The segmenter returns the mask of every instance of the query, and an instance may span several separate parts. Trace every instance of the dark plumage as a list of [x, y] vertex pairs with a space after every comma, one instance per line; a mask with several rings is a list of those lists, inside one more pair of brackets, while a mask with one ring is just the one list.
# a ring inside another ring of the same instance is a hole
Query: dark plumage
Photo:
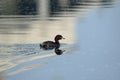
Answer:
[[57, 48], [61, 47], [60, 46], [59, 40], [64, 39], [62, 35], [56, 35], [54, 39], [55, 41], [56, 42], [50, 41], [46, 41], [40, 44], [40, 48], [44, 49], [45, 50], [49, 50]]

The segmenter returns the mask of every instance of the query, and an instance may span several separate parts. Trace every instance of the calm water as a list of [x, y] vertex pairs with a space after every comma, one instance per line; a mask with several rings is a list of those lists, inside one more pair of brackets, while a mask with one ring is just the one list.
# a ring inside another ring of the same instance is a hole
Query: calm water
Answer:
[[[0, 45], [0, 72], [2, 72], [8, 70], [13, 69], [17, 66], [23, 64], [25, 65], [26, 64], [33, 61], [43, 59], [48, 57], [57, 56], [54, 51], [55, 50], [50, 50], [46, 51], [41, 49], [41, 51], [39, 45], [40, 44], [16, 44], [12, 45]], [[45, 63], [37, 63], [33, 65], [29, 65], [29, 66], [27, 65], [23, 67], [20, 69], [15, 70], [11, 71], [9, 71], [11, 72], [6, 74], [8, 75], [13, 75], [27, 70], [37, 67], [44, 65], [42, 64], [47, 64]], [[74, 50], [74, 45], [70, 44], [62, 44], [61, 47], [62, 50], [67, 50], [63, 53], [65, 54], [66, 53], [68, 53]]]
[[[13, 76], [20, 73], [42, 66], [48, 63], [49, 62], [46, 62], [42, 61], [42, 59], [51, 57], [55, 56], [59, 56], [53, 51], [55, 50], [50, 50], [46, 51], [41, 49], [40, 48], [39, 44], [43, 42], [43, 41], [50, 40], [54, 41], [54, 37], [58, 34], [59, 34], [63, 35], [66, 39], [60, 41], [61, 45], [60, 50], [64, 50], [66, 51], [62, 54], [71, 53], [75, 48], [75, 40], [74, 29], [74, 25], [73, 27], [74, 22], [71, 20], [66, 21], [66, 22], [64, 20], [60, 22], [53, 22], [47, 21], [45, 22], [33, 21], [29, 23], [26, 21], [23, 25], [24, 21], [21, 25], [20, 21], [5, 21], [10, 24], [2, 23], [1, 22], [0, 31], [0, 68], [1, 76], [3, 76], [3, 80], [8, 76]], [[71, 24], [65, 24], [67, 22], [71, 22]], [[18, 23], [20, 24], [15, 24], [14, 22]], [[62, 26], [67, 26], [65, 27], [60, 27]], [[41, 62], [36, 62], [39, 61]], [[4, 73], [5, 71], [5, 75]]]
[[[118, 41], [120, 40], [119, 35], [119, 26], [118, 28], [119, 22], [118, 16], [119, 10], [119, 5], [116, 6], [113, 6], [109, 8], [102, 8], [102, 7], [97, 9], [89, 14], [87, 14], [85, 18], [81, 20], [81, 17], [78, 17], [77, 22], [75, 22], [75, 19], [65, 19], [60, 22], [58, 21], [53, 21], [55, 22], [49, 21], [21, 21], [17, 20], [13, 21], [5, 20], [7, 21], [0, 21], [0, 75], [0, 80], [22, 80], [20, 79], [29, 80], [71, 80], [75, 79], [84, 80], [119, 80], [120, 61], [119, 54], [120, 53], [119, 46], [120, 42]], [[45, 50], [40, 49], [39, 44], [40, 43], [47, 40], [54, 40], [54, 36], [58, 34], [62, 34], [66, 39], [60, 41], [61, 45], [60, 49], [65, 50], [64, 54], [59, 56], [55, 54], [54, 50], [45, 51]], [[115, 14], [112, 21], [110, 17], [114, 14], [115, 13]], [[75, 33], [75, 29], [77, 29], [76, 36]], [[75, 39], [77, 36], [77, 45]], [[114, 13], [113, 11], [114, 9], [115, 11]], [[97, 16], [99, 15], [100, 17]], [[117, 18], [118, 20], [115, 19]], [[117, 26], [116, 24], [117, 21]], [[115, 25], [114, 27], [112, 26]]]

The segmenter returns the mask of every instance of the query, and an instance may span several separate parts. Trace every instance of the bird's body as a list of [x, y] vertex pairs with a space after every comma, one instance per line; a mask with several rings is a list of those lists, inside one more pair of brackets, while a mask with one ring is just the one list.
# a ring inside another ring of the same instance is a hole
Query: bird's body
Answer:
[[60, 46], [59, 39], [60, 41], [63, 37], [60, 35], [56, 35], [54, 41], [55, 39], [55, 42], [51, 41], [46, 41], [40, 44], [40, 48], [41, 48], [45, 50], [49, 50], [57, 48], [61, 47]]
[[43, 42], [41, 45], [40, 43], [40, 47], [44, 49], [45, 50], [50, 50], [56, 48], [56, 47], [59, 48], [60, 46], [59, 42], [47, 41]]

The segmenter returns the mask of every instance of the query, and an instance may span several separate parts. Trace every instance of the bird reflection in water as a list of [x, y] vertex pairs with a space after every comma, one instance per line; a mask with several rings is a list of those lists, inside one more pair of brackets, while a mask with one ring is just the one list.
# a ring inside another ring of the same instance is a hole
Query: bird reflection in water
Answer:
[[66, 51], [64, 50], [60, 50], [59, 48], [55, 48], [55, 53], [58, 55], [64, 54], [62, 53]]

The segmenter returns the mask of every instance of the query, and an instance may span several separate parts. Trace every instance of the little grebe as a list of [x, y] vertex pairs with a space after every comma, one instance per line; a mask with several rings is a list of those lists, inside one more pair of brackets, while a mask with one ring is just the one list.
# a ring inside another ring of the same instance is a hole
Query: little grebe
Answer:
[[54, 39], [55, 41], [56, 42], [50, 41], [46, 41], [41, 44], [40, 43], [40, 48], [44, 49], [45, 50], [50, 50], [55, 48], [59, 48], [60, 46], [59, 40], [64, 39], [66, 39], [62, 37], [64, 36], [60, 35], [56, 35]]

